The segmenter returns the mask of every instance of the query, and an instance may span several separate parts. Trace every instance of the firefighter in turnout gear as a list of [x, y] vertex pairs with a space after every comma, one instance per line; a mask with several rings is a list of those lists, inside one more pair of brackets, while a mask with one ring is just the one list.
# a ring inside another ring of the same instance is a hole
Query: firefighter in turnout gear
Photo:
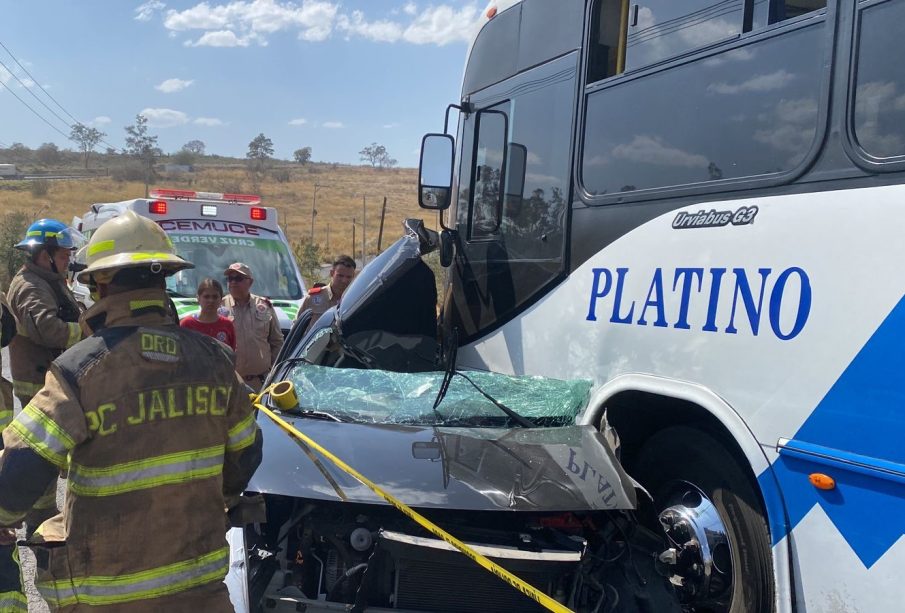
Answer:
[[15, 247], [29, 253], [30, 258], [12, 279], [7, 295], [8, 306], [16, 321], [16, 333], [10, 344], [10, 365], [15, 395], [24, 407], [44, 384], [45, 375], [52, 360], [82, 337], [78, 321], [80, 309], [66, 282], [71, 253], [75, 247], [71, 230], [62, 222], [51, 219], [40, 219], [28, 227], [25, 238]]
[[[30, 225], [16, 248], [27, 252], [31, 256], [12, 279], [5, 304], [4, 325], [4, 342], [8, 342], [13, 392], [24, 407], [42, 386], [51, 361], [82, 337], [78, 322], [80, 308], [65, 282], [71, 254], [75, 247], [72, 230], [59, 220], [41, 219]], [[0, 535], [0, 611], [25, 609], [25, 597], [23, 592], [14, 535]], [[33, 526], [56, 513], [56, 481], [52, 480], [27, 517], [29, 525]], [[12, 421], [12, 402], [6, 407], [0, 406], [0, 429]]]
[[224, 582], [228, 562], [226, 501], [238, 498], [261, 459], [261, 437], [245, 385], [235, 372], [233, 352], [214, 339], [176, 326], [168, 307], [164, 277], [193, 265], [177, 256], [168, 237], [154, 222], [130, 211], [103, 224], [93, 235], [87, 249], [87, 268], [79, 273], [79, 281], [96, 284], [101, 299], [79, 319], [87, 337], [53, 361], [44, 386], [4, 432], [5, 451], [0, 461], [0, 526], [16, 526], [61, 467], [68, 467], [66, 502], [62, 515], [41, 525], [32, 540], [38, 562], [36, 586], [53, 611], [142, 613], [159, 612], [233, 611]]

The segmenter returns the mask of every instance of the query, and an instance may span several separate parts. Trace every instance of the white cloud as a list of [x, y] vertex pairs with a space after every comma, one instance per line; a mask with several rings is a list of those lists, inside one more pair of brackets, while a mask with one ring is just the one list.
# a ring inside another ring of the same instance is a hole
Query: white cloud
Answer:
[[330, 129], [337, 129], [344, 128], [344, 123], [337, 121], [329, 121], [322, 123], [322, 127]]
[[751, 92], [764, 92], [782, 88], [796, 77], [784, 69], [780, 69], [771, 73], [758, 75], [751, 78], [738, 84], [717, 83], [708, 85], [707, 91], [719, 94], [733, 94]]
[[188, 123], [189, 119], [186, 113], [172, 109], [162, 108], [146, 108], [139, 113], [147, 118], [149, 127], [161, 128], [174, 127]]
[[463, 42], [468, 40], [480, 15], [478, 8], [473, 5], [462, 8], [458, 10], [446, 5], [430, 7], [419, 14], [405, 30], [403, 37], [406, 42], [417, 44], [436, 44], [441, 46], [454, 42]]
[[481, 12], [473, 2], [461, 8], [448, 4], [434, 5], [420, 11], [414, 2], [407, 2], [400, 11], [391, 11], [402, 20], [381, 19], [369, 20], [363, 11], [357, 10], [340, 14], [340, 3], [323, 0], [302, 0], [300, 4], [283, 0], [232, 0], [225, 3], [201, 2], [185, 10], [168, 10], [163, 20], [164, 26], [171, 32], [204, 31], [195, 41], [186, 41], [186, 46], [244, 47], [254, 43], [266, 46], [268, 36], [278, 32], [296, 32], [299, 39], [314, 42], [326, 40], [336, 30], [350, 38], [355, 37], [378, 42], [407, 42], [413, 44], [429, 44], [444, 45], [468, 40]]
[[362, 11], [353, 11], [351, 17], [343, 15], [338, 18], [337, 28], [351, 35], [355, 35], [376, 42], [395, 42], [402, 38], [404, 31], [403, 27], [398, 23], [386, 20], [367, 22]]
[[708, 164], [707, 158], [702, 155], [690, 153], [663, 143], [659, 138], [643, 135], [635, 136], [630, 143], [618, 145], [611, 150], [613, 157], [634, 161], [661, 165], [693, 168], [698, 167], [706, 168]]
[[[323, 40], [331, 33], [338, 6], [334, 3], [318, 0], [303, 0], [300, 6], [294, 3], [275, 0], [255, 0], [247, 1], [235, 0], [226, 4], [212, 5], [205, 1], [183, 11], [169, 10], [164, 19], [164, 27], [173, 31], [205, 30], [221, 33], [216, 39], [220, 44], [202, 43], [206, 34], [192, 46], [247, 46], [249, 41], [256, 41], [263, 45], [267, 43], [265, 35], [281, 31], [297, 30], [301, 39], [316, 41]], [[231, 32], [237, 41], [244, 41], [245, 44], [223, 44], [227, 39], [223, 32]]]
[[401, 125], [398, 123], [387, 123], [389, 124], [384, 124], [382, 127], [385, 129], [391, 129], [399, 127]]
[[289, 121], [288, 124], [292, 126], [301, 126], [307, 124], [307, 120], [303, 118], [296, 118]]
[[238, 37], [230, 30], [205, 32], [196, 42], [186, 41], [185, 45], [196, 47], [202, 46], [221, 47], [246, 47], [250, 44], [248, 38], [242, 38]]
[[180, 91], [188, 87], [194, 83], [194, 80], [185, 80], [177, 78], [171, 78], [162, 82], [154, 88], [164, 93], [172, 93]]
[[135, 15], [134, 19], [140, 21], [148, 21], [153, 17], [155, 13], [161, 10], [165, 7], [165, 3], [161, 2], [158, 0], [149, 0], [135, 9]]
[[19, 88], [31, 88], [35, 86], [35, 82], [31, 79], [26, 77], [20, 77], [19, 82]]
[[94, 126], [103, 126], [111, 123], [111, 118], [107, 116], [98, 116], [88, 122], [89, 125]]
[[6, 69], [0, 66], [0, 83], [7, 84], [12, 77], [11, 73]]
[[194, 120], [193, 124], [209, 127], [213, 127], [225, 125], [223, 121], [217, 118], [203, 117], [199, 117]]

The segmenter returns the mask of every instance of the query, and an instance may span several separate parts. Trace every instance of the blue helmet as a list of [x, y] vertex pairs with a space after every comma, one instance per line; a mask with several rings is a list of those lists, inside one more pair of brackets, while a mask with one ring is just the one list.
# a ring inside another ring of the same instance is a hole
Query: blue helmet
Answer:
[[75, 247], [69, 227], [65, 224], [55, 219], [40, 219], [31, 224], [27, 229], [25, 238], [16, 245], [17, 249], [31, 252], [41, 248], [53, 248], [74, 249]]

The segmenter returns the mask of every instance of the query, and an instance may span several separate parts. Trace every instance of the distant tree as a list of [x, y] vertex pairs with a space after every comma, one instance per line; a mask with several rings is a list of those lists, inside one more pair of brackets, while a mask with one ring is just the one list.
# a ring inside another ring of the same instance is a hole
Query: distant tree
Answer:
[[310, 162], [311, 158], [312, 148], [309, 146], [295, 150], [293, 154], [294, 161], [299, 164], [304, 165]]
[[7, 152], [11, 162], [20, 163], [29, 161], [31, 159], [32, 151], [31, 149], [22, 143], [18, 142], [14, 142], [8, 148]]
[[78, 145], [84, 156], [84, 161], [85, 167], [87, 170], [90, 153], [95, 147], [107, 134], [92, 127], [88, 127], [79, 123], [72, 127], [69, 138]]
[[187, 166], [194, 164], [196, 158], [196, 154], [184, 148], [172, 154], [171, 159], [172, 163]]
[[204, 142], [199, 140], [192, 140], [183, 145], [182, 150], [187, 151], [197, 156], [201, 156], [205, 155], [206, 146]]
[[106, 155], [111, 156], [116, 155], [118, 152], [115, 148], [111, 147], [107, 147], [105, 151]]
[[372, 144], [363, 148], [359, 153], [361, 160], [369, 163], [374, 167], [384, 168], [396, 166], [397, 160], [390, 157], [384, 145], [372, 141]]
[[36, 151], [36, 157], [39, 162], [44, 165], [52, 165], [58, 163], [61, 158], [61, 154], [57, 144], [48, 142], [50, 143], [43, 143]]
[[249, 143], [246, 157], [249, 161], [249, 167], [254, 172], [261, 172], [266, 168], [274, 152], [273, 141], [261, 133]]
[[157, 136], [148, 135], [147, 117], [137, 114], [135, 124], [124, 127], [127, 132], [125, 153], [141, 161], [145, 171], [145, 195], [147, 196], [149, 187], [153, 174], [153, 167], [157, 158], [162, 155], [162, 151], [157, 145]]

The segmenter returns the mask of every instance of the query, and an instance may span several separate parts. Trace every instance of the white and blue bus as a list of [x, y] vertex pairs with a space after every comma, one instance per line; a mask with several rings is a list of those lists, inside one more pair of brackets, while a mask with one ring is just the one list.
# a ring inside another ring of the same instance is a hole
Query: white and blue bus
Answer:
[[689, 611], [902, 611], [905, 552], [905, 201], [905, 62], [901, 61], [905, 0], [525, 0], [491, 3], [469, 50], [460, 100], [447, 110], [447, 129], [423, 139], [419, 191], [422, 207], [442, 210], [442, 261], [449, 267], [442, 329], [459, 340], [459, 367], [595, 382], [590, 403], [580, 423], [612, 426], [619, 435], [622, 464], [653, 495], [653, 517], [667, 508], [686, 516], [698, 548], [679, 537], [664, 562]]

